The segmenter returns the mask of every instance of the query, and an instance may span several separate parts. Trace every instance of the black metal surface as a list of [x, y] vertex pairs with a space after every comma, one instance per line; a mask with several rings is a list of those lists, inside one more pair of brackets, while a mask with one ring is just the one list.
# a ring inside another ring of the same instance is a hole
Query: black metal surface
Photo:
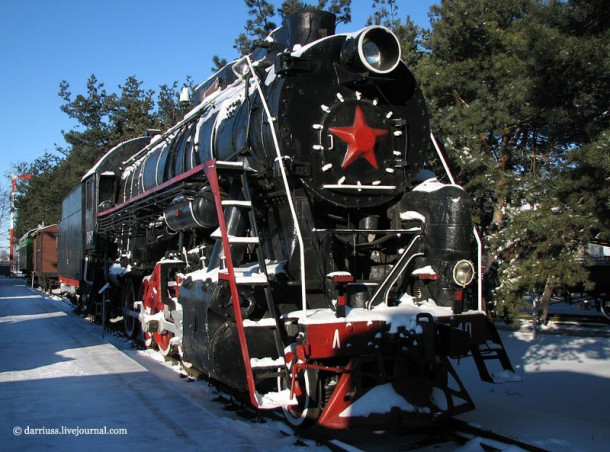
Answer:
[[466, 192], [458, 186], [445, 186], [435, 191], [413, 191], [406, 194], [401, 203], [404, 211], [415, 211], [424, 215], [425, 219], [422, 225], [425, 237], [425, 264], [431, 265], [435, 272], [439, 275], [439, 279], [427, 282], [426, 286], [436, 303], [443, 306], [452, 306], [455, 299], [457, 290], [461, 288], [453, 280], [453, 268], [458, 261], [471, 258], [471, 237], [472, 231], [470, 201]]
[[294, 14], [287, 17], [288, 37], [287, 48], [295, 44], [299, 44], [303, 45], [334, 34], [335, 32], [335, 24], [336, 18], [334, 14], [322, 11], [307, 11], [300, 14]]
[[[183, 307], [184, 332], [183, 343], [185, 352], [184, 360], [190, 362], [195, 368], [204, 370], [206, 374], [234, 388], [243, 389], [247, 388], [240, 345], [238, 338], [228, 286], [220, 286], [215, 283], [191, 280], [183, 282], [178, 300]], [[258, 329], [254, 330], [246, 330], [247, 339], [252, 356], [277, 358], [272, 330]], [[242, 315], [248, 316], [257, 312], [257, 306], [243, 302], [246, 306], [242, 310]], [[239, 294], [245, 298], [247, 294]]]
[[82, 185], [78, 185], [62, 202], [62, 217], [58, 225], [58, 271], [60, 276], [72, 279], [79, 282], [83, 276], [82, 272], [84, 263], [84, 245], [82, 201], [83, 194]]
[[[303, 181], [315, 197], [334, 205], [352, 208], [360, 208], [378, 206], [394, 198], [403, 192], [410, 177], [423, 164], [422, 152], [427, 149], [429, 138], [428, 119], [423, 100], [412, 75], [404, 64], [400, 64], [393, 72], [382, 77], [364, 77], [360, 74], [348, 71], [340, 62], [340, 54], [345, 38], [338, 36], [321, 42], [302, 55], [301, 59], [311, 61], [311, 70], [301, 72], [277, 81], [280, 96], [270, 96], [274, 114], [277, 108], [278, 126], [283, 148], [289, 151], [293, 165], [306, 163], [311, 169], [303, 176]], [[347, 144], [329, 132], [330, 127], [347, 127], [353, 125], [357, 105], [362, 111], [368, 126], [389, 131], [387, 135], [379, 138], [375, 146], [375, 154], [379, 165], [377, 169], [361, 158], [342, 169], [342, 161], [348, 149]], [[335, 188], [324, 188], [325, 185], [337, 185], [344, 176], [343, 185], [358, 184], [370, 185], [376, 183], [397, 188], [386, 190], [354, 190]], [[267, 154], [267, 159], [273, 159], [275, 154]], [[322, 129], [315, 129], [313, 125], [320, 125]], [[325, 166], [330, 164], [332, 168], [324, 170]], [[319, 145], [324, 149], [313, 149]]]

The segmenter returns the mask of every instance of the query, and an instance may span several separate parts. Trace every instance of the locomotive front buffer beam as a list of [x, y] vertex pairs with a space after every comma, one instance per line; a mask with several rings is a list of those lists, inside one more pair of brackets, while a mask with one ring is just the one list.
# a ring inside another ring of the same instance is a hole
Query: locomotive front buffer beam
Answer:
[[[433, 420], [449, 417], [474, 409], [474, 404], [449, 359], [472, 355], [484, 381], [495, 382], [487, 369], [485, 360], [498, 359], [505, 370], [513, 371], [509, 360], [501, 357], [500, 349], [506, 354], [494, 328], [483, 312], [474, 311], [462, 325], [452, 325], [452, 316], [440, 317], [425, 313], [411, 314], [411, 319], [405, 312], [390, 314], [391, 310], [400, 308], [385, 308], [375, 315], [375, 310], [359, 312], [352, 309], [345, 319], [333, 319], [331, 315], [320, 312], [305, 320], [301, 343], [294, 344], [286, 354], [285, 359], [289, 371], [291, 396], [301, 397], [305, 391], [311, 392], [311, 375], [315, 374], [322, 405], [317, 423], [322, 428], [341, 429], [369, 425], [373, 417], [384, 425], [397, 427], [416, 424], [426, 424]], [[495, 355], [481, 357], [482, 348], [494, 350]], [[368, 411], [371, 400], [377, 400], [373, 413]], [[300, 387], [307, 378], [310, 388]], [[371, 318], [363, 320], [367, 313]]]

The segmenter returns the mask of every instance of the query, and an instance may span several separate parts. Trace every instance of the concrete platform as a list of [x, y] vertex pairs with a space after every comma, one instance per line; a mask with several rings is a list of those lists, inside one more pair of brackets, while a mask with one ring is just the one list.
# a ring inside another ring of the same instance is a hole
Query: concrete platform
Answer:
[[217, 416], [193, 399], [192, 394], [181, 391], [188, 384], [176, 385], [179, 375], [150, 372], [147, 368], [101, 337], [101, 328], [72, 313], [71, 307], [63, 301], [51, 298], [29, 288], [22, 281], [0, 277], [0, 416], [3, 420], [0, 432], [0, 450], [83, 450], [88, 452], [122, 450], [264, 450], [269, 444], [252, 434], [243, 421]]

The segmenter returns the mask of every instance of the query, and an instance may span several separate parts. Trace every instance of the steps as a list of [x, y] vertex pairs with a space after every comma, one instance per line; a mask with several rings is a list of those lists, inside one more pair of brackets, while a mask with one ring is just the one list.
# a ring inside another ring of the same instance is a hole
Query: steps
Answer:
[[496, 360], [500, 362], [504, 372], [510, 372], [514, 373], [514, 369], [507, 354], [495, 325], [485, 316], [485, 322], [487, 329], [485, 336], [487, 340], [483, 343], [476, 343], [471, 345], [471, 352], [481, 379], [486, 382], [493, 383], [504, 382], [506, 377], [502, 377], [502, 381], [497, 381], [489, 371], [487, 365], [487, 361]]
[[[210, 236], [222, 241], [224, 256], [224, 268], [219, 271], [219, 280], [226, 280], [229, 284], [248, 388], [252, 404], [259, 409], [273, 409], [284, 406], [297, 404], [296, 398], [291, 399], [289, 390], [261, 393], [257, 388], [257, 384], [265, 381], [276, 380], [280, 376], [288, 376], [283, 352], [285, 348], [283, 328], [275, 309], [272, 293], [269, 284], [265, 257], [261, 246], [249, 182], [248, 175], [251, 169], [244, 167], [243, 162], [231, 162], [211, 160], [203, 166], [214, 197], [219, 227]], [[254, 321], [242, 318], [239, 296], [239, 286], [257, 286], [263, 289], [270, 318]], [[272, 330], [278, 358], [268, 357], [252, 357], [250, 351], [245, 331], [246, 328], [268, 329]], [[247, 213], [246, 218], [250, 235], [240, 236], [228, 234], [224, 208], [239, 209]], [[255, 248], [259, 267], [239, 268], [234, 266], [232, 259], [234, 247], [246, 245]], [[237, 199], [222, 199], [219, 186], [219, 177], [227, 177], [240, 186]]]

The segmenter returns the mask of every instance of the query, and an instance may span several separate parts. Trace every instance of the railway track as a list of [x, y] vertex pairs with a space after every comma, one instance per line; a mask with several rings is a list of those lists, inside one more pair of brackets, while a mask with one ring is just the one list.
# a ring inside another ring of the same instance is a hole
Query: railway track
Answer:
[[[259, 411], [250, 406], [246, 397], [217, 382], [212, 381], [203, 375], [181, 366], [180, 374], [184, 379], [199, 380], [212, 384], [218, 391], [218, 395], [212, 401], [222, 406], [223, 410], [232, 412], [247, 422], [260, 423], [276, 421], [284, 424], [286, 435], [295, 434], [297, 445], [306, 446], [305, 442], [299, 445], [300, 439], [312, 441], [335, 452], [400, 451], [449, 451], [473, 441], [486, 451], [501, 451], [512, 445], [527, 451], [541, 452], [545, 450], [534, 445], [494, 432], [477, 427], [457, 419], [444, 420], [429, 426], [397, 430], [379, 431], [356, 430], [352, 431], [329, 431], [315, 427], [296, 427], [287, 423], [282, 415], [275, 411]], [[106, 334], [126, 338], [121, 321], [114, 320], [106, 324]], [[177, 357], [169, 355], [164, 357], [165, 361], [172, 363], [176, 369], [181, 362]], [[132, 339], [135, 345], [142, 350], [146, 348], [142, 342]]]
[[[439, 422], [430, 426], [390, 431], [349, 431], [345, 432], [327, 431], [316, 428], [296, 428], [286, 422], [280, 413], [272, 411], [259, 411], [249, 405], [247, 399], [220, 384], [213, 382], [205, 377], [182, 367], [180, 375], [191, 380], [197, 379], [213, 384], [219, 395], [212, 400], [225, 410], [233, 412], [245, 421], [256, 423], [278, 421], [284, 423], [286, 435], [295, 434], [296, 445], [307, 446], [305, 442], [299, 444], [300, 439], [312, 441], [333, 451], [347, 452], [368, 451], [449, 451], [467, 444], [476, 444], [480, 450], [491, 451], [505, 450], [510, 446], [515, 446], [523, 450], [537, 452], [547, 450], [530, 443], [476, 426], [454, 418]], [[599, 335], [603, 333], [610, 337], [610, 329], [606, 320], [599, 317], [593, 319], [589, 316], [555, 315], [550, 318], [554, 329], [543, 329], [541, 334], [574, 334], [573, 326], [578, 326], [582, 334]], [[106, 334], [126, 338], [121, 321], [114, 319], [106, 325]], [[524, 316], [522, 320], [524, 329], [531, 328], [531, 320]], [[165, 360], [177, 365], [181, 360], [168, 355]], [[141, 342], [133, 341], [140, 348], [146, 348]]]
[[[549, 335], [584, 337], [606, 337], [610, 338], [610, 320], [600, 315], [572, 314], [551, 314], [548, 321], [541, 325], [538, 334]], [[532, 315], [528, 313], [523, 313], [517, 321], [519, 325], [515, 326], [502, 325], [498, 323], [496, 325], [498, 329], [509, 330], [519, 330], [527, 332], [532, 332]]]
[[472, 425], [455, 418], [441, 421], [432, 425], [398, 430], [382, 431], [374, 431], [363, 429], [351, 431], [333, 431], [323, 430], [316, 427], [295, 427], [286, 423], [283, 417], [274, 411], [259, 411], [226, 394], [216, 397], [215, 402], [222, 404], [225, 410], [234, 412], [247, 421], [259, 423], [269, 421], [279, 421], [284, 423], [287, 435], [296, 434], [298, 438], [302, 438], [326, 447], [335, 452], [375, 452], [418, 451], [422, 452], [433, 451], [451, 451], [468, 443], [478, 445], [477, 450], [484, 450], [490, 452], [508, 450], [510, 446], [516, 446], [521, 450], [535, 452], [546, 452], [547, 450], [530, 443], [508, 436]]
[[562, 322], [568, 324], [573, 324], [578, 323], [582, 324], [603, 325], [610, 326], [610, 320], [602, 316], [582, 314], [551, 314], [549, 317], [549, 321], [554, 322]]
[[298, 434], [306, 438], [315, 440], [336, 452], [361, 452], [430, 451], [450, 451], [470, 443], [478, 446], [477, 450], [484, 450], [490, 452], [508, 450], [511, 446], [515, 446], [524, 451], [545, 452], [546, 450], [535, 445], [504, 435], [477, 427], [457, 419], [448, 419], [429, 426], [405, 430], [384, 432], [358, 431], [342, 432], [338, 433], [318, 432], [314, 429], [307, 431], [296, 430]]

